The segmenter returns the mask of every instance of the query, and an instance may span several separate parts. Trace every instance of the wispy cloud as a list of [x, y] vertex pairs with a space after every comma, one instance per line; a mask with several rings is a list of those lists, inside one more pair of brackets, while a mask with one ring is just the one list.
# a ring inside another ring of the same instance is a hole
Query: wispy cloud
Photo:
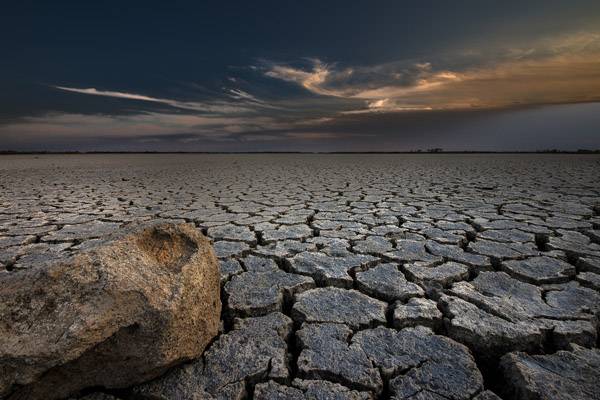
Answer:
[[269, 105], [244, 91], [233, 89], [229, 90], [230, 97], [236, 100], [243, 100], [239, 102], [221, 101], [203, 102], [185, 101], [148, 96], [140, 94], [117, 91], [103, 90], [99, 90], [95, 88], [78, 88], [62, 86], [53, 86], [57, 89], [70, 92], [88, 95], [108, 97], [120, 99], [132, 100], [148, 102], [161, 104], [180, 109], [208, 113], [236, 114], [254, 112], [256, 106], [264, 107]]
[[300, 85], [311, 92], [322, 95], [333, 96], [342, 96], [335, 90], [331, 90], [327, 88], [326, 84], [331, 72], [332, 72], [328, 66], [317, 59], [312, 59], [312, 68], [310, 71], [306, 71], [288, 66], [274, 64], [266, 71], [265, 75], [269, 77], [296, 83]]
[[334, 64], [327, 64], [317, 59], [310, 60], [309, 68], [300, 68], [285, 64], [270, 63], [266, 65], [264, 73], [268, 77], [295, 83], [315, 95], [362, 100], [364, 105], [357, 109], [346, 110], [341, 113], [361, 113], [448, 109], [491, 108], [519, 105], [600, 101], [600, 34], [587, 32], [540, 40], [525, 47], [511, 47], [497, 51], [493, 56], [481, 55], [479, 59], [461, 68], [440, 68], [432, 62], [401, 61], [371, 66], [357, 66], [341, 68]]
[[[600, 101], [600, 33], [583, 32], [502, 48], [476, 49], [454, 54], [449, 60], [438, 57], [422, 60], [403, 60], [373, 65], [344, 66], [340, 63], [328, 63], [318, 59], [304, 59], [304, 64], [263, 62], [249, 68], [251, 76], [258, 74], [274, 79], [272, 83], [289, 82], [304, 90], [304, 96], [290, 95], [286, 84], [278, 97], [267, 90], [277, 91], [277, 86], [259, 86], [263, 81], [252, 83], [251, 78], [229, 77], [226, 83], [211, 90], [194, 88], [196, 97], [172, 98], [168, 95], [156, 96], [122, 90], [103, 90], [92, 87], [53, 86], [56, 90], [87, 96], [96, 96], [124, 100], [110, 103], [119, 112], [100, 114], [81, 111], [49, 112], [45, 114], [14, 119], [0, 125], [0, 136], [17, 142], [25, 137], [37, 143], [49, 137], [62, 138], [65, 142], [94, 138], [115, 140], [120, 138], [147, 143], [172, 141], [182, 143], [203, 141], [270, 142], [290, 140], [327, 142], [369, 131], [374, 123], [385, 123], [381, 130], [388, 132], [413, 129], [402, 126], [402, 119], [409, 122], [422, 118], [423, 113], [458, 114], [465, 110], [486, 110], [509, 106]], [[126, 103], [127, 113], [120, 113], [124, 102], [139, 102], [133, 107]]]

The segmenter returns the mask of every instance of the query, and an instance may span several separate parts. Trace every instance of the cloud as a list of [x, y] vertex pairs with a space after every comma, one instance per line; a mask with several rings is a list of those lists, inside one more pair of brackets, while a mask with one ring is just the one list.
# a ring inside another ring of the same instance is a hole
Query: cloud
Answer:
[[273, 78], [296, 83], [313, 93], [330, 96], [342, 96], [335, 90], [329, 90], [325, 85], [331, 72], [327, 65], [316, 59], [311, 59], [313, 65], [311, 71], [306, 71], [283, 65], [274, 65], [264, 74], [267, 76]]
[[229, 89], [228, 91], [231, 98], [241, 100], [248, 100], [257, 103], [261, 104], [265, 103], [254, 96], [240, 89]]
[[[104, 114], [95, 109], [74, 107], [3, 121], [0, 127], [0, 135], [5, 143], [17, 143], [28, 140], [32, 143], [44, 143], [50, 139], [73, 143], [93, 138], [110, 141], [123, 140], [144, 143], [263, 142], [267, 143], [307, 141], [342, 143], [344, 138], [364, 139], [364, 144], [371, 143], [365, 133], [399, 135], [405, 132], [431, 131], [444, 132], [454, 117], [460, 115], [459, 123], [512, 107], [556, 103], [600, 102], [600, 33], [581, 32], [576, 34], [547, 38], [517, 46], [470, 50], [453, 54], [451, 58], [433, 57], [421, 60], [403, 60], [373, 65], [358, 65], [346, 66], [317, 59], [303, 59], [302, 64], [265, 62], [251, 68], [253, 76], [260, 74], [280, 82], [288, 82], [304, 89], [304, 95], [290, 94], [288, 86], [279, 95], [264, 95], [267, 100], [253, 94], [248, 79], [227, 79], [226, 87], [218, 87], [214, 92], [203, 89], [202, 101], [189, 101], [162, 96], [152, 96], [120, 90], [102, 90], [91, 87], [54, 86], [57, 90], [88, 96], [100, 96], [124, 101], [109, 103]], [[266, 89], [277, 91], [277, 86], [269, 84], [257, 93], [268, 93]], [[138, 102], [133, 109], [127, 101]]]
[[253, 96], [240, 90], [231, 90], [234, 99], [239, 100], [249, 100], [252, 102], [243, 101], [238, 103], [223, 101], [202, 102], [184, 101], [162, 98], [153, 97], [139, 94], [116, 91], [98, 90], [95, 88], [77, 88], [61, 86], [53, 86], [57, 89], [70, 92], [88, 95], [99, 96], [130, 100], [142, 101], [163, 104], [174, 108], [193, 111], [208, 113], [235, 114], [255, 112], [256, 105], [262, 106], [266, 106], [267, 104], [257, 99]]
[[573, 34], [539, 40], [524, 47], [514, 47], [490, 50], [490, 54], [480, 53], [468, 63], [457, 59], [445, 64], [464, 65], [459, 68], [439, 67], [432, 61], [401, 61], [369, 66], [356, 66], [341, 68], [334, 64], [327, 64], [317, 59], [312, 59], [309, 66], [302, 68], [289, 65], [272, 63], [266, 65], [264, 73], [268, 77], [295, 83], [315, 95], [363, 101], [361, 107], [345, 110], [341, 114], [482, 108], [494, 108], [519, 105], [554, 104], [600, 101], [600, 34], [593, 32], [582, 32]]
[[220, 138], [237, 135], [246, 131], [269, 130], [277, 129], [288, 126], [266, 116], [240, 116], [234, 117], [157, 113], [146, 113], [120, 116], [110, 115], [97, 115], [62, 113], [51, 113], [42, 116], [23, 118], [19, 121], [1, 126], [0, 131], [4, 137], [11, 136], [15, 138], [22, 137], [42, 139], [50, 137], [71, 138], [79, 138], [87, 136], [111, 138], [126, 137], [135, 138], [156, 135], [167, 135], [192, 134], [209, 139]]

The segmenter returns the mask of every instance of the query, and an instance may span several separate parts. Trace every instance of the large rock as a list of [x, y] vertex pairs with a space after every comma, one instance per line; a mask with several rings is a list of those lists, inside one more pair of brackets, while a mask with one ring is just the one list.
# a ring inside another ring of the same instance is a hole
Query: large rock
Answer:
[[209, 241], [190, 224], [158, 224], [125, 228], [82, 252], [49, 265], [38, 265], [26, 270], [2, 275], [0, 281], [0, 395], [12, 399], [48, 399], [64, 397], [85, 387], [98, 386], [109, 388], [125, 387], [157, 376], [174, 364], [197, 357], [217, 333], [221, 306], [218, 263]]

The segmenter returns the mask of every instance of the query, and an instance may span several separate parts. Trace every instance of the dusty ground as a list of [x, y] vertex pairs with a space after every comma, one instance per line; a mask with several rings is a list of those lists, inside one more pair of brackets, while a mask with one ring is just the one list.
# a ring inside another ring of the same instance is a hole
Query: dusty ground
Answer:
[[222, 268], [223, 332], [199, 361], [176, 369], [153, 383], [117, 393], [121, 397], [189, 398], [191, 392], [219, 398], [328, 398], [495, 399], [489, 389], [506, 398], [599, 398], [600, 366], [597, 317], [600, 309], [600, 156], [550, 155], [78, 155], [70, 156], [0, 156], [0, 275], [51, 261], [57, 252], [71, 252], [131, 221], [159, 219], [193, 222], [214, 240]]

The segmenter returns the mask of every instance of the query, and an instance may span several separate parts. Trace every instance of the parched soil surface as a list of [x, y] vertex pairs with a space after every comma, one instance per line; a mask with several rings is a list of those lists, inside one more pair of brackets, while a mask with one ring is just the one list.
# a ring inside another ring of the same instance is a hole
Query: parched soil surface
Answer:
[[173, 368], [167, 375], [144, 385], [105, 394], [86, 394], [87, 399], [135, 398], [148, 399], [472, 399], [523, 398], [600, 399], [600, 355], [598, 335], [600, 308], [600, 156], [570, 155], [173, 155], [33, 155], [0, 157], [0, 276], [51, 262], [60, 254], [74, 253], [129, 222], [157, 220], [193, 223], [212, 239], [220, 261], [223, 305], [221, 333], [198, 361]]

